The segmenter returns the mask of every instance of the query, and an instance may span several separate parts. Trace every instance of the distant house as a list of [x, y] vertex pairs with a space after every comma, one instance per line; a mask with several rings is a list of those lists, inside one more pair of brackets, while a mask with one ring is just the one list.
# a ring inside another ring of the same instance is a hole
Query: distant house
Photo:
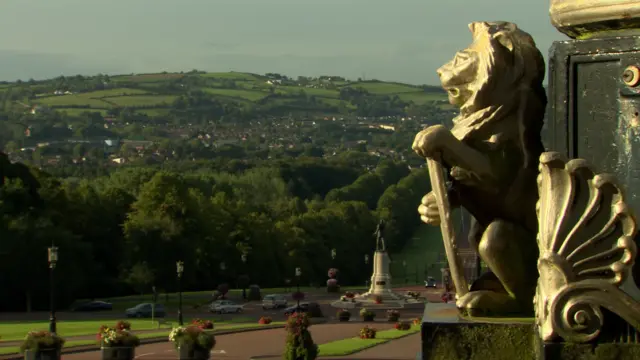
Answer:
[[124, 158], [115, 158], [111, 160], [113, 162], [117, 164], [122, 164], [126, 162], [126, 159]]

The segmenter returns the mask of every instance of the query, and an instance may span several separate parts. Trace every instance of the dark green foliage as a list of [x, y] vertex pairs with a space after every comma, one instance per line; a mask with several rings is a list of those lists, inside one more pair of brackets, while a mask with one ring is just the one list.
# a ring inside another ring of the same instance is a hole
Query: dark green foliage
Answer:
[[40, 350], [49, 350], [53, 349], [60, 350], [64, 346], [65, 340], [57, 335], [50, 333], [47, 331], [33, 331], [28, 333], [20, 347], [20, 352], [23, 353], [27, 350], [36, 352]]

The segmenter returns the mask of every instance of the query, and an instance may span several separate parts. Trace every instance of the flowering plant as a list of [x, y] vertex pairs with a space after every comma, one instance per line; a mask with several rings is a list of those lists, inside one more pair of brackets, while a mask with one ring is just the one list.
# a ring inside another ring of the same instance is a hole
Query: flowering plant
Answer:
[[27, 333], [27, 334], [20, 348], [20, 352], [23, 353], [27, 350], [36, 352], [40, 350], [59, 350], [64, 346], [65, 340], [57, 335], [46, 331], [31, 331]]
[[332, 279], [336, 277], [338, 272], [338, 269], [334, 268], [330, 268], [328, 271], [328, 277]]
[[416, 325], [420, 325], [422, 321], [422, 318], [420, 317], [416, 318], [413, 319], [413, 324]]
[[388, 310], [387, 313], [387, 317], [389, 321], [396, 321], [399, 319], [400, 315], [399, 311], [395, 310]]
[[360, 316], [366, 321], [371, 321], [375, 318], [376, 314], [374, 312], [370, 311], [365, 308], [362, 308], [360, 311]]
[[340, 301], [349, 302], [355, 303], [355, 298], [351, 297], [352, 298], [345, 296], [341, 296], [340, 299]]
[[411, 328], [411, 324], [408, 322], [397, 322], [394, 326], [395, 329], [403, 331], [409, 330]]
[[284, 354], [284, 359], [289, 360], [305, 359], [312, 360], [316, 358], [318, 354], [318, 346], [314, 343], [308, 328], [310, 325], [309, 316], [305, 313], [293, 313], [287, 320], [286, 328], [287, 332], [286, 344]]
[[351, 315], [351, 314], [348, 310], [344, 309], [338, 310], [337, 315], [337, 316], [340, 320], [347, 321], [350, 319]]
[[214, 335], [211, 332], [194, 325], [191, 325], [186, 327], [178, 327], [173, 329], [169, 335], [169, 340], [174, 343], [175, 348], [180, 348], [184, 347], [189, 348], [198, 348], [209, 352], [215, 346], [216, 342]]
[[206, 330], [210, 330], [214, 329], [214, 325], [212, 321], [199, 319], [195, 319], [192, 321], [192, 325], [199, 327], [201, 329]]
[[406, 295], [412, 298], [416, 299], [420, 297], [420, 292], [408, 291], [407, 290]]
[[266, 325], [271, 323], [272, 322], [272, 318], [270, 317], [261, 317], [259, 320], [259, 324], [264, 324]]
[[361, 329], [359, 335], [361, 339], [374, 339], [376, 336], [377, 330], [368, 326], [365, 326], [365, 327]]
[[125, 321], [120, 321], [112, 328], [103, 325], [101, 326], [97, 335], [97, 340], [101, 347], [136, 347], [140, 345], [140, 339], [131, 332], [131, 324]]
[[347, 298], [354, 298], [355, 296], [355, 294], [353, 292], [347, 291], [344, 296]]
[[374, 298], [374, 303], [377, 304], [381, 304], [382, 302], [382, 297], [378, 295], [377, 294]]

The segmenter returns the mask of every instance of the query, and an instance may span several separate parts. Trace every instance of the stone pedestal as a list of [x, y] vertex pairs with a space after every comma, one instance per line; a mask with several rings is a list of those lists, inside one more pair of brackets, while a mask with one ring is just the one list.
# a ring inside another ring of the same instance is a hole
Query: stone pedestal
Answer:
[[383, 303], [391, 301], [400, 301], [404, 302], [407, 298], [406, 296], [399, 294], [393, 292], [391, 282], [392, 278], [390, 272], [390, 259], [388, 253], [385, 251], [377, 251], [374, 253], [373, 266], [373, 273], [371, 279], [371, 284], [369, 292], [355, 297], [357, 301], [363, 301], [367, 300], [372, 301], [377, 296], [381, 297]]

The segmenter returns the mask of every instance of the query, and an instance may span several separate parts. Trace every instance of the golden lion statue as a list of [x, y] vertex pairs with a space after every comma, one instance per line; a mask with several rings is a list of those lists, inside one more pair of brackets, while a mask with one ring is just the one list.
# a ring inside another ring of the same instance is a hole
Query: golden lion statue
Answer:
[[[437, 71], [451, 104], [460, 107], [460, 115], [453, 119], [454, 127], [450, 130], [441, 125], [430, 126], [416, 135], [412, 149], [424, 158], [437, 159], [448, 171], [450, 178], [448, 196], [452, 206], [463, 206], [474, 218], [470, 239], [478, 254], [490, 270], [471, 285], [470, 292], [458, 299], [457, 306], [469, 311], [495, 314], [533, 311], [532, 299], [536, 290], [538, 248], [536, 242], [538, 224], [536, 215], [538, 160], [544, 150], [540, 136], [547, 99], [542, 84], [545, 72], [544, 60], [533, 39], [514, 24], [506, 22], [473, 22], [469, 27], [473, 35], [473, 43]], [[424, 196], [418, 210], [423, 222], [433, 225], [440, 225], [440, 215], [435, 196], [432, 192]]]

